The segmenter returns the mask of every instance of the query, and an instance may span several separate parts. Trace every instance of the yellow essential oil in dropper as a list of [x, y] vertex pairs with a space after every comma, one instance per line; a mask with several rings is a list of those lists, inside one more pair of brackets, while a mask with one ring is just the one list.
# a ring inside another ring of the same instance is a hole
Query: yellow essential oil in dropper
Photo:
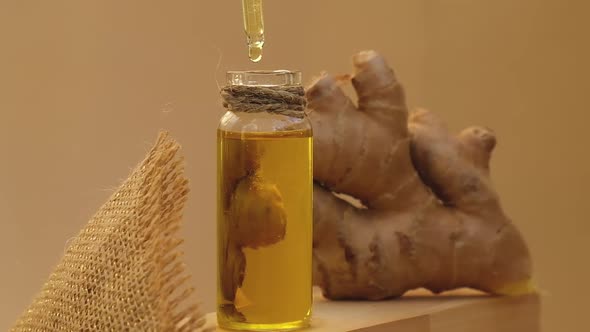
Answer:
[[251, 61], [256, 62], [260, 61], [262, 57], [262, 50], [264, 43], [264, 27], [262, 5], [262, 0], [242, 0], [243, 6], [244, 27], [247, 37], [247, 41], [249, 49], [249, 57]]

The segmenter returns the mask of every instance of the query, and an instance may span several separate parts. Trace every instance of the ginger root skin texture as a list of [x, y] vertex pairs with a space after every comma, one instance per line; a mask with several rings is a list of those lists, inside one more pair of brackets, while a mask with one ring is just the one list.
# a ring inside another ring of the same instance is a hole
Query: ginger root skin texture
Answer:
[[[495, 133], [485, 127], [470, 127], [453, 136], [435, 114], [426, 110], [408, 111], [402, 86], [382, 56], [373, 51], [365, 51], [353, 56], [355, 72], [352, 76], [334, 76], [324, 73], [306, 91], [314, 133], [314, 283], [322, 288], [324, 296], [330, 299], [362, 299], [377, 300], [401, 296], [408, 290], [423, 287], [435, 293], [462, 287], [468, 287], [495, 294], [516, 295], [535, 291], [531, 281], [532, 267], [529, 251], [521, 234], [504, 212], [490, 179], [489, 160], [496, 143]], [[356, 106], [340, 87], [350, 81], [359, 97]], [[334, 194], [345, 194], [360, 200], [364, 206], [358, 207]]]

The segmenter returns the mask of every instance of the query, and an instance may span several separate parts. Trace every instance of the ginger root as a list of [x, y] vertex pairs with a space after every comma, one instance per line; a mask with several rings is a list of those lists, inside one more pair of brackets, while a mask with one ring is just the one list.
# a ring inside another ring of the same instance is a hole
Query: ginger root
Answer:
[[286, 227], [286, 214], [282, 197], [276, 185], [264, 181], [262, 176], [255, 172], [253, 175], [243, 178], [238, 184], [234, 192], [230, 207], [229, 219], [231, 229], [229, 233], [235, 235], [235, 243], [241, 247], [246, 247], [254, 249], [261, 247], [269, 246], [278, 242], [285, 237]]
[[[471, 126], [455, 137], [449, 133], [440, 119], [426, 109], [408, 113], [402, 87], [382, 57], [373, 51], [365, 51], [354, 56], [353, 61], [356, 71], [351, 80], [358, 96], [358, 107], [344, 94], [339, 85], [347, 76], [336, 78], [325, 73], [308, 89], [307, 94], [314, 134], [314, 283], [322, 288], [324, 295], [331, 299], [382, 299], [400, 296], [408, 290], [423, 287], [436, 293], [460, 287], [469, 287], [496, 294], [515, 295], [532, 291], [530, 255], [522, 236], [502, 210], [498, 196], [491, 184], [489, 172], [489, 159], [496, 142], [494, 134], [487, 128]], [[359, 207], [337, 197], [334, 193], [344, 193], [361, 201], [365, 207]]]
[[236, 296], [244, 280], [247, 262], [243, 249], [248, 248], [255, 249], [272, 245], [284, 239], [286, 231], [286, 214], [281, 193], [275, 185], [266, 181], [259, 161], [263, 152], [256, 142], [244, 140], [239, 144], [231, 144], [226, 147], [224, 153], [232, 157], [224, 160], [221, 166], [223, 175], [222, 198], [222, 211], [225, 215], [223, 224], [219, 225], [219, 233], [226, 238], [221, 243], [220, 267], [224, 270], [221, 274], [221, 289], [225, 304], [221, 308], [223, 314], [230, 316], [235, 320], [244, 322], [245, 318], [236, 306]]

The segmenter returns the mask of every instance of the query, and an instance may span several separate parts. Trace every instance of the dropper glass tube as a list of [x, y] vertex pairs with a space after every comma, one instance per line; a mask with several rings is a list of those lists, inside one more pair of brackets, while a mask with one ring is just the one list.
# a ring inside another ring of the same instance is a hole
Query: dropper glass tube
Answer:
[[242, 0], [243, 6], [243, 10], [244, 28], [247, 36], [247, 40], [249, 51], [249, 57], [251, 61], [256, 62], [260, 61], [262, 57], [262, 51], [264, 43], [264, 26], [262, 4], [262, 0]]

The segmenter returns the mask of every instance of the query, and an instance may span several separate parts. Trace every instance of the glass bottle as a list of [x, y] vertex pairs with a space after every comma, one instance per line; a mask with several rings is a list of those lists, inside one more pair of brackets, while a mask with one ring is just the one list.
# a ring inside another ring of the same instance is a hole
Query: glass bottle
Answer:
[[312, 302], [312, 132], [311, 125], [303, 110], [304, 101], [299, 111], [285, 105], [284, 109], [275, 101], [256, 96], [259, 90], [282, 91], [293, 89], [302, 91], [300, 72], [282, 71], [236, 71], [227, 73], [228, 91], [247, 89], [246, 98], [239, 99], [240, 108], [226, 101], [227, 112], [222, 116], [218, 129], [218, 211], [217, 215], [218, 235], [218, 323], [221, 328], [258, 331], [270, 331], [291, 330], [308, 326]]

